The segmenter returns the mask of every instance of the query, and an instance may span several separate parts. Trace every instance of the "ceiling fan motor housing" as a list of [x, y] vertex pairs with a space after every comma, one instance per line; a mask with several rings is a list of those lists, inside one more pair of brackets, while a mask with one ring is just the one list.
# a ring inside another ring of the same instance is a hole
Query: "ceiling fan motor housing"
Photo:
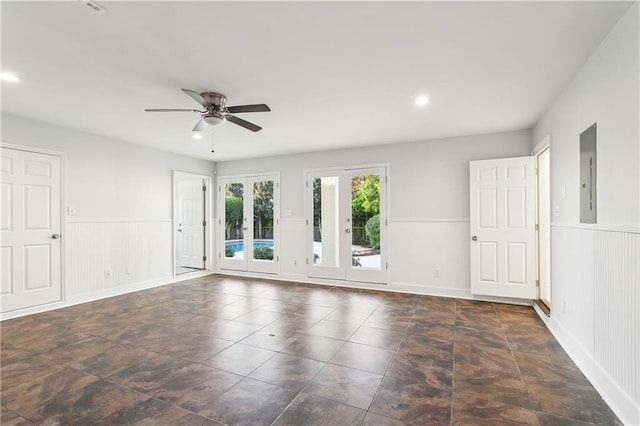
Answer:
[[227, 98], [223, 95], [219, 93], [213, 92], [204, 92], [200, 94], [204, 100], [205, 100], [207, 104], [224, 108], [226, 105]]

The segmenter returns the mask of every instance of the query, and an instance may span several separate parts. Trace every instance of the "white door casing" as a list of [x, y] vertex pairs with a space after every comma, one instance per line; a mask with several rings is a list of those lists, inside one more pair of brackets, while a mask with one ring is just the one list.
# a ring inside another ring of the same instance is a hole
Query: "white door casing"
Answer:
[[20, 309], [60, 301], [62, 296], [61, 255], [61, 160], [59, 156], [2, 147], [1, 164], [1, 203], [0, 222], [2, 245], [1, 250], [0, 304], [2, 313]]
[[551, 303], [551, 261], [550, 250], [551, 244], [550, 240], [551, 232], [550, 177], [550, 148], [547, 148], [537, 155], [537, 165], [538, 169], [537, 178], [537, 201], [538, 229], [537, 233], [538, 253], [537, 263], [538, 267], [539, 292], [538, 297], [550, 305]]
[[535, 244], [535, 157], [519, 157], [476, 161], [470, 161], [470, 242], [471, 294], [527, 299], [536, 299], [535, 272], [536, 251]]
[[205, 218], [204, 210], [205, 184], [201, 178], [192, 178], [188, 179], [182, 179], [177, 182], [176, 239], [176, 266], [204, 269], [204, 255], [205, 251], [204, 244], [204, 232], [205, 228], [203, 225]]

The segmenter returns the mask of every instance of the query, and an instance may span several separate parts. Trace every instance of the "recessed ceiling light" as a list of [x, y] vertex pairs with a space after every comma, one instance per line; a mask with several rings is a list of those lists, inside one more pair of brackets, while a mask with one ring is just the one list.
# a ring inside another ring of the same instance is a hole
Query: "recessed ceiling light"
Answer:
[[416, 98], [414, 102], [416, 106], [423, 106], [429, 103], [429, 101], [428, 97], [424, 96], [420, 96]]
[[0, 73], [0, 80], [14, 82], [16, 82], [20, 80], [15, 74], [8, 72], [4, 72]]
[[203, 135], [200, 133], [193, 133], [193, 138], [195, 139], [199, 139], [197, 140], [203, 139]]

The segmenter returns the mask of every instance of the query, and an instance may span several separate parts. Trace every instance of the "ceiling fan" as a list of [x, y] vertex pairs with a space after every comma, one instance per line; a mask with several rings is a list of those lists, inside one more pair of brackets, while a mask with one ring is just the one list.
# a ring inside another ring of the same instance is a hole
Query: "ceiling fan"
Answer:
[[145, 109], [146, 112], [197, 112], [202, 114], [200, 120], [193, 129], [194, 133], [204, 130], [206, 125], [215, 126], [225, 121], [231, 122], [254, 132], [263, 129], [257, 125], [232, 115], [236, 113], [257, 112], [267, 112], [271, 111], [268, 105], [264, 104], [259, 104], [235, 106], [226, 106], [227, 99], [224, 95], [214, 92], [208, 92], [198, 93], [194, 91], [186, 89], [180, 89], [185, 93], [198, 102], [206, 110], [188, 109]]

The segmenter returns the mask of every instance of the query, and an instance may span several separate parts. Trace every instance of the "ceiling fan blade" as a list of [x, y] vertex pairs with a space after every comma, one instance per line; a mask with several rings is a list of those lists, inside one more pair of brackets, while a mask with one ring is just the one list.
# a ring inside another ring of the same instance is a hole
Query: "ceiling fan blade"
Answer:
[[242, 119], [229, 114], [226, 118], [228, 122], [229, 121], [233, 123], [243, 127], [254, 132], [256, 132], [262, 129], [261, 127]]
[[231, 106], [226, 109], [231, 113], [235, 113], [258, 112], [267, 112], [271, 111], [268, 105], [264, 104], [256, 104], [252, 105]]
[[198, 93], [194, 91], [186, 89], [181, 89], [182, 91], [191, 97], [198, 102], [198, 103], [206, 108], [208, 107], [207, 103], [203, 97]]
[[205, 129], [207, 126], [206, 121], [205, 123], [204, 119], [200, 119], [199, 121], [193, 129], [192, 131], [195, 132], [199, 132], [205, 130]]
[[205, 111], [201, 111], [193, 109], [145, 109], [146, 112], [198, 112], [202, 113]]

